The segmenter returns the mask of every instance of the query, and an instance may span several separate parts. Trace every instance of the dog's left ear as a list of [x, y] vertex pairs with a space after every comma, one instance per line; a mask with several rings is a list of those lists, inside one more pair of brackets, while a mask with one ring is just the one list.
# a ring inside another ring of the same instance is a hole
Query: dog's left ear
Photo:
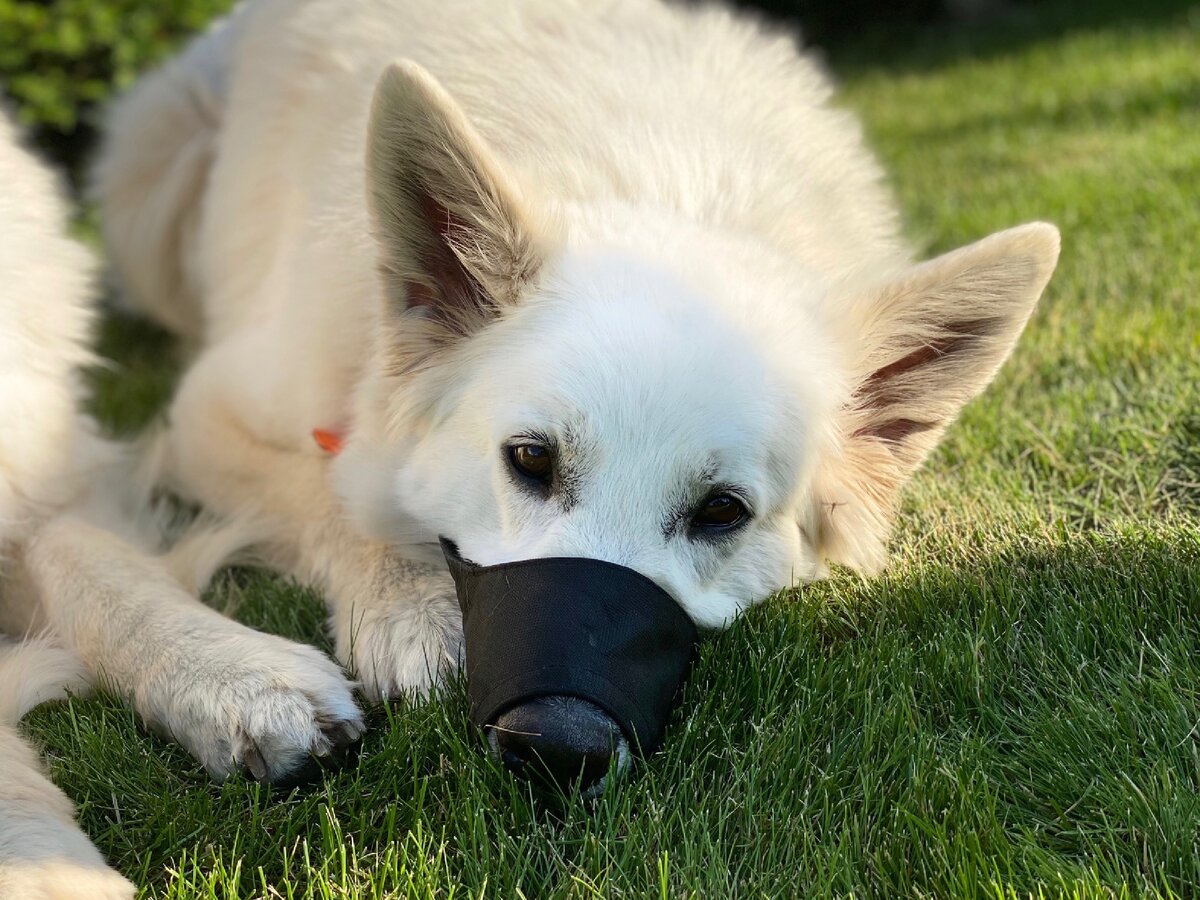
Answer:
[[412, 309], [396, 332], [414, 351], [414, 341], [427, 351], [469, 335], [515, 303], [537, 272], [543, 256], [535, 227], [518, 198], [519, 192], [459, 107], [431, 75], [414, 62], [404, 61], [389, 66], [376, 87], [370, 120], [367, 163], [369, 205], [380, 244], [382, 273], [393, 317]]
[[824, 558], [867, 572], [879, 570], [886, 557], [886, 543], [900, 489], [933, 448], [965, 403], [983, 391], [1011, 352], [1058, 262], [1059, 232], [1051, 224], [1035, 223], [1007, 230], [913, 268], [873, 288], [851, 289], [830, 299], [837, 307], [835, 319], [850, 323], [852, 397], [839, 416], [835, 448], [820, 462], [815, 493], [817, 542]]

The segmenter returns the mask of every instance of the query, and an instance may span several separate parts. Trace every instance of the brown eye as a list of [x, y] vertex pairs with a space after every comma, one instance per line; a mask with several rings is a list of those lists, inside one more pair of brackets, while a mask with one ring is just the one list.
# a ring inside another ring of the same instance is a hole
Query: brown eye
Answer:
[[509, 461], [516, 472], [525, 477], [539, 481], [545, 482], [551, 477], [553, 469], [553, 460], [549, 449], [542, 445], [532, 444], [510, 446], [508, 450]]
[[739, 499], [729, 494], [715, 494], [706, 499], [703, 504], [693, 515], [692, 522], [693, 527], [705, 529], [728, 529], [741, 524], [747, 517], [746, 507]]

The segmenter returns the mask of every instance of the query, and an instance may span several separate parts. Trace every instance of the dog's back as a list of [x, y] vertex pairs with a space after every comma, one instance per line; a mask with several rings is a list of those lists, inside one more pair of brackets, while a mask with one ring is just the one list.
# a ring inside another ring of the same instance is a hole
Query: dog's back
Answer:
[[[501, 4], [475, 0], [359, 0], [314, 0], [298, 13], [292, 3], [265, 3], [251, 9], [237, 53], [229, 129], [251, 131], [284, 169], [320, 158], [322, 149], [364, 140], [368, 97], [383, 69], [395, 59], [409, 58], [428, 70], [451, 95], [520, 182], [537, 185], [551, 202], [592, 204], [601, 201], [652, 203], [698, 221], [774, 238], [785, 252], [806, 254], [822, 269], [871, 256], [895, 237], [890, 204], [852, 115], [829, 107], [832, 86], [812, 58], [795, 52], [795, 39], [721, 7], [668, 5], [655, 0], [522, 0]], [[272, 120], [281, 121], [300, 110], [321, 124], [304, 146], [271, 146]]]
[[[195, 43], [162, 77], [145, 83], [119, 108], [111, 123], [110, 159], [142, 160], [134, 173], [101, 164], [99, 186], [111, 222], [128, 231], [120, 196], [123, 183], [154, 177], [141, 155], [121, 148], [154, 121], [202, 107], [206, 114], [173, 131], [171, 161], [164, 160], [155, 202], [138, 213], [163, 243], [160, 278], [148, 274], [146, 284], [177, 285], [193, 274], [185, 289], [159, 290], [141, 300], [169, 324], [196, 319], [194, 311], [160, 311], [164, 303], [203, 300], [211, 340], [271, 311], [249, 310], [265, 284], [285, 277], [320, 292], [372, 267], [364, 202], [363, 159], [369, 98], [380, 73], [391, 61], [408, 57], [426, 68], [447, 88], [485, 139], [524, 184], [535, 185], [544, 209], [643, 203], [739, 234], [761, 236], [808, 267], [832, 277], [865, 261], [892, 262], [901, 252], [891, 198], [850, 114], [829, 106], [831, 87], [816, 63], [795, 53], [791, 35], [764, 35], [763, 25], [718, 7], [686, 8], [648, 0], [521, 0], [500, 4], [478, 0], [312, 0], [303, 4], [265, 0], [242, 7], [231, 20]], [[318, 209], [321, 234], [310, 240], [294, 234]], [[200, 183], [207, 187], [201, 222], [192, 200]], [[307, 247], [305, 258], [288, 258], [289, 247]], [[220, 286], [204, 282], [213, 271], [223, 272]], [[122, 259], [121, 238], [114, 235], [114, 254]], [[157, 257], [137, 251], [139, 262]]]

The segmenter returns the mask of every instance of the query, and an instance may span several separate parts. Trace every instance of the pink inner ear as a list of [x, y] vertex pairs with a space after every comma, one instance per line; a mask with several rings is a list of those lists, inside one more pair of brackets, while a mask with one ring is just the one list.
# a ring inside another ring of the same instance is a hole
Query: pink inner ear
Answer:
[[407, 306], [428, 309], [436, 317], [447, 322], [456, 320], [481, 306], [483, 290], [462, 264], [453, 248], [454, 241], [469, 231], [465, 222], [423, 190], [415, 200], [423, 222], [431, 237], [414, 248], [418, 255], [418, 265], [428, 280], [410, 280], [406, 285]]
[[430, 230], [434, 232], [443, 243], [448, 243], [448, 238], [452, 232], [465, 230], [465, 226], [461, 219], [453, 215], [447, 207], [437, 201], [427, 193], [423, 193], [420, 198], [418, 204], [424, 219]]
[[[934, 362], [953, 350], [950, 344], [961, 342], [964, 338], [953, 338], [927, 345], [877, 370], [868, 377], [856, 393], [860, 409], [884, 410], [901, 398], [902, 390], [893, 381], [915, 370]], [[896, 445], [913, 435], [932, 429], [935, 424], [904, 417], [876, 420], [854, 432], [853, 436], [874, 438]]]
[[872, 373], [858, 390], [857, 394], [864, 397], [867, 405], [878, 408], [888, 402], [887, 384], [897, 377], [935, 361], [954, 351], [953, 343], [960, 343], [965, 339], [956, 337], [933, 342]]
[[936, 426], [932, 422], [922, 422], [906, 418], [898, 418], [869, 425], [854, 432], [853, 437], [872, 437], [890, 443], [897, 444], [915, 434], [930, 430]]
[[425, 283], [410, 280], [405, 282], [406, 290], [406, 298], [408, 307], [433, 308], [437, 303], [438, 297], [436, 292]]
[[[993, 317], [947, 324], [941, 331], [941, 336], [933, 339], [897, 360], [878, 369], [866, 378], [855, 394], [859, 409], [885, 411], [890, 406], [910, 398], [911, 387], [905, 384], [908, 375], [927, 366], [934, 365], [945, 357], [970, 352], [1002, 323]], [[897, 444], [916, 434], [936, 428], [938, 423], [917, 420], [900, 416], [893, 418], [880, 417], [853, 433], [855, 437], [872, 437], [890, 443]]]

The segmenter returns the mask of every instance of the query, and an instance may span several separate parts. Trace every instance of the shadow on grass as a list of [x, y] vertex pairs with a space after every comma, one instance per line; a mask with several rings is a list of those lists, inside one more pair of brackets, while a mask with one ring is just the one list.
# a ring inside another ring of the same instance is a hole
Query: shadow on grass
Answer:
[[[711, 645], [689, 695], [706, 736], [682, 751], [685, 759], [706, 743], [714, 752], [701, 781], [727, 794], [730, 768], [749, 753], [755, 768], [778, 774], [759, 780], [797, 795], [819, 817], [807, 826], [822, 835], [853, 836], [860, 860], [845, 860], [848, 876], [833, 886], [835, 893], [959, 895], [954, 876], [1003, 871], [1021, 896], [1065, 873], [1099, 873], [1105, 885], [1163, 889], [1186, 895], [1200, 880], [1200, 864], [1192, 850], [1200, 834], [1200, 770], [1194, 765], [1200, 746], [1200, 521], [1179, 517], [1169, 526], [1032, 538], [955, 568], [929, 565], [867, 583], [842, 577], [761, 608]], [[801, 811], [768, 802], [775, 814], [796, 822]]]
[[1135, 127], [1139, 120], [1180, 113], [1200, 107], [1200, 70], [1193, 79], [1166, 87], [1112, 89], [1065, 102], [1056, 98], [1053, 102], [1041, 98], [1036, 102], [1026, 102], [1021, 105], [1009, 104], [1003, 112], [974, 113], [965, 111], [957, 111], [951, 121], [928, 121], [922, 124], [909, 122], [904, 128], [908, 137], [930, 140], [964, 141], [976, 138], [979, 133], [1003, 129], [1034, 133], [1034, 129], [1065, 128], [1083, 125], [1110, 124], [1118, 120], [1128, 127]]
[[[883, 25], [864, 19], [861, 28], [851, 37], [830, 44], [824, 49], [835, 69], [844, 74], [880, 69], [898, 74], [936, 69], [966, 59], [984, 59], [1007, 55], [1038, 44], [1052, 43], [1074, 33], [1101, 30], [1133, 31], [1183, 27], [1200, 28], [1200, 5], [1194, 0], [1147, 0], [1137, 3], [1107, 0], [1085, 3], [1074, 0], [1004, 3], [998, 11], [976, 21]], [[792, 12], [798, 4], [783, 1], [763, 4], [776, 14]]]

